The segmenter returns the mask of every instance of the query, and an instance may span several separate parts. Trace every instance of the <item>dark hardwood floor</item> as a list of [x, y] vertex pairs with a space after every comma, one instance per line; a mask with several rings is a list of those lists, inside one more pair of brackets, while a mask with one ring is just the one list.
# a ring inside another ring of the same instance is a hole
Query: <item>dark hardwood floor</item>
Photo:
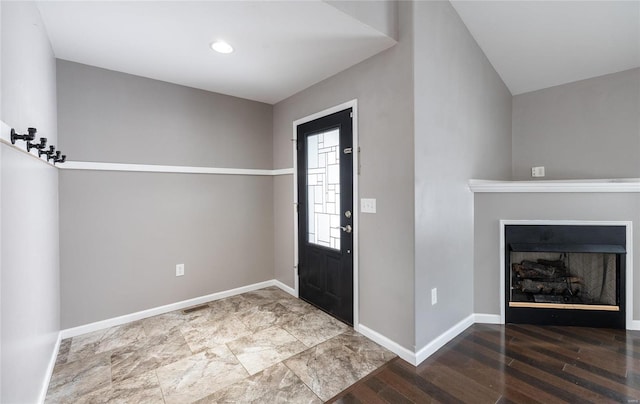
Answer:
[[536, 402], [545, 403], [640, 403], [640, 331], [632, 331], [588, 328], [521, 325], [485, 325], [477, 324], [472, 326], [416, 368], [398, 357], [338, 395], [329, 402], [344, 403], [530, 403]]

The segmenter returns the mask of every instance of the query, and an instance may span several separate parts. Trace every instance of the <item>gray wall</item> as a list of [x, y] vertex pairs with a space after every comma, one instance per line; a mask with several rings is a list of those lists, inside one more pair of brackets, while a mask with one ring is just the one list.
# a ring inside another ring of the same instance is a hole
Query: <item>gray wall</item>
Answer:
[[609, 178], [640, 177], [640, 160], [638, 156], [640, 149], [640, 68], [585, 80], [519, 95], [513, 97], [513, 180], [531, 179], [530, 172], [532, 166], [546, 166], [546, 179]]
[[[499, 287], [500, 264], [499, 241], [499, 219], [523, 220], [589, 220], [612, 221], [633, 221], [633, 251], [640, 251], [640, 193], [549, 193], [545, 194], [525, 193], [475, 193], [475, 241], [474, 313], [500, 314]], [[640, 290], [640, 254], [634, 254], [634, 290]], [[634, 318], [640, 320], [640, 299], [637, 292], [633, 302]]]
[[[0, 267], [1, 388], [0, 403], [36, 403], [47, 377], [47, 369], [53, 354], [59, 328], [59, 259], [58, 236], [58, 175], [55, 169], [2, 143], [0, 147], [1, 252]], [[0, 119], [23, 134], [29, 126], [38, 127], [39, 133], [56, 143], [55, 60], [38, 11], [32, 2], [1, 2], [1, 46], [2, 62]]]
[[[467, 181], [472, 178], [509, 179], [511, 169], [511, 94], [472, 37], [449, 2], [445, 1], [415, 2], [414, 27], [415, 127], [415, 273], [416, 349], [420, 349], [439, 335], [473, 312], [473, 195], [468, 191]], [[431, 306], [431, 288], [438, 288], [438, 304]]]
[[[377, 214], [360, 214], [360, 278], [360, 323], [388, 337], [409, 349], [413, 349], [414, 340], [413, 285], [414, 248], [413, 225], [414, 221], [413, 192], [413, 104], [411, 3], [399, 2], [399, 43], [392, 48], [311, 87], [279, 103], [274, 106], [274, 168], [292, 168], [292, 122], [296, 120], [352, 99], [358, 98], [359, 130], [361, 153], [360, 197], [377, 198]], [[292, 180], [290, 175], [275, 178], [276, 197], [274, 211], [276, 235], [275, 240], [276, 278], [293, 287], [294, 275], [292, 267], [293, 243]], [[285, 195], [279, 193], [288, 189]]]
[[[251, 284], [273, 278], [273, 179], [268, 177], [149, 173], [76, 171], [63, 171], [60, 180], [62, 326], [67, 328]], [[272, 106], [265, 104], [206, 92], [148, 79], [72, 63], [58, 61], [58, 96], [60, 143], [72, 160], [247, 168], [271, 168]], [[175, 277], [175, 264], [185, 263], [185, 277]]]
[[[271, 177], [246, 176], [102, 172], [63, 170], [60, 175], [61, 265], [62, 327], [67, 328], [255, 283], [273, 279], [273, 254], [270, 241], [273, 227], [272, 211], [273, 181]], [[185, 263], [185, 276], [175, 277], [177, 263]]]
[[58, 98], [59, 124], [61, 136], [60, 145], [73, 160], [171, 165], [270, 169], [272, 165], [271, 145], [272, 107], [266, 104], [116, 72], [66, 61], [58, 60]]

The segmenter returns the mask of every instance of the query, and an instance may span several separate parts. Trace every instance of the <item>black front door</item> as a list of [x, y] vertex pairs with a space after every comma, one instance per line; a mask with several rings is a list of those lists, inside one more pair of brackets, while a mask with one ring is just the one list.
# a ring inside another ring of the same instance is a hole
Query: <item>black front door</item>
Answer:
[[348, 324], [353, 325], [353, 162], [352, 137], [352, 108], [297, 126], [298, 150], [297, 154], [298, 186], [298, 238], [299, 258], [298, 269], [300, 297]]

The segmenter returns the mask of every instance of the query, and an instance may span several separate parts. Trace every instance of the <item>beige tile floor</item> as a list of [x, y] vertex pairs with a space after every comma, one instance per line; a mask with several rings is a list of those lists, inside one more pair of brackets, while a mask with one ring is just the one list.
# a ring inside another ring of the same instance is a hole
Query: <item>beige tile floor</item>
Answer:
[[104, 403], [108, 402], [131, 403], [313, 403], [326, 401], [396, 356], [314, 307], [276, 288], [271, 287], [211, 302], [203, 309], [187, 313], [176, 311], [72, 338], [62, 342], [45, 403]]

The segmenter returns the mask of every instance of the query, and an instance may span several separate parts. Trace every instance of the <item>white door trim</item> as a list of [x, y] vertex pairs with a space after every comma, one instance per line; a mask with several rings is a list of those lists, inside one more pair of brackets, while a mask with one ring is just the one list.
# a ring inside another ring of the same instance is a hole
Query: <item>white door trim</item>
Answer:
[[297, 138], [297, 127], [303, 124], [352, 107], [352, 131], [353, 143], [352, 147], [354, 151], [353, 156], [353, 220], [354, 226], [353, 239], [353, 322], [355, 331], [359, 331], [359, 273], [358, 269], [359, 263], [359, 225], [358, 182], [359, 153], [358, 132], [358, 121], [357, 98], [346, 102], [324, 110], [294, 121], [293, 126], [292, 148], [293, 152], [293, 189], [294, 243], [294, 287], [296, 296], [299, 296], [298, 265], [299, 261], [298, 252], [298, 225], [297, 206], [298, 202], [297, 171], [297, 152], [296, 148]]

